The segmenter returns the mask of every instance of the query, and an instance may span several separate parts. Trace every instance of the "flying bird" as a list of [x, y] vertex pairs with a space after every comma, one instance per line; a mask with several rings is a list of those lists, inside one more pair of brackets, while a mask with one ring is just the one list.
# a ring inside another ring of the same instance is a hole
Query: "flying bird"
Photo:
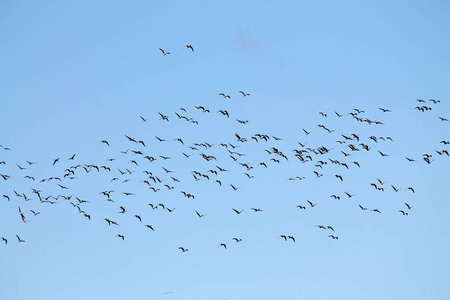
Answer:
[[163, 57], [164, 56], [172, 53], [169, 52], [166, 52], [161, 48], [158, 49], [163, 53]]
[[369, 209], [362, 206], [359, 204], [358, 204], [362, 211], [363, 210], [367, 210]]
[[311, 207], [315, 207], [317, 203], [314, 203], [314, 205], [311, 201], [307, 200], [307, 201], [310, 205]]
[[234, 185], [230, 184], [230, 186], [234, 189], [232, 190], [236, 191], [241, 187], [235, 187]]
[[195, 211], [198, 217], [201, 218], [205, 216], [207, 215], [203, 215], [201, 214], [197, 211]]
[[242, 213], [244, 210], [239, 211], [233, 208], [231, 209], [238, 214], [238, 215]]
[[262, 212], [264, 211], [259, 208], [250, 208], [255, 212]]

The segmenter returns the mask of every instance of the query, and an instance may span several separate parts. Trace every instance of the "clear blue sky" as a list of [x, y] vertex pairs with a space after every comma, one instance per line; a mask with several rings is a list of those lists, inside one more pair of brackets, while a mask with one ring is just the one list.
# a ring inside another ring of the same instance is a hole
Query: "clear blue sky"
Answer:
[[[0, 235], [9, 242], [0, 241], [1, 299], [347, 299], [449, 299], [450, 260], [448, 256], [450, 229], [447, 213], [450, 208], [448, 178], [450, 159], [442, 150], [450, 151], [450, 146], [440, 142], [450, 140], [450, 122], [438, 118], [450, 119], [450, 39], [449, 2], [441, 1], [1, 1], [0, 6], [0, 147], [0, 174], [0, 197], [0, 214]], [[254, 141], [254, 134], [267, 134], [271, 139]], [[302, 164], [293, 150], [304, 151]], [[150, 172], [162, 182], [154, 182], [144, 171]], [[111, 201], [100, 192], [112, 190]], [[274, 146], [289, 159], [272, 152]], [[430, 154], [430, 165], [424, 161], [423, 154]], [[105, 217], [120, 224], [108, 226]], [[422, 113], [415, 106], [433, 108]], [[40, 190], [42, 203], [32, 189]], [[158, 113], [169, 116], [169, 121], [162, 120]], [[322, 146], [330, 151], [320, 154], [318, 149]], [[236, 133], [248, 142], [237, 142]], [[128, 141], [126, 135], [145, 144]], [[183, 196], [183, 192], [194, 195], [195, 199]], [[203, 105], [210, 113], [195, 108]], [[229, 118], [218, 112], [226, 109]], [[280, 235], [295, 237], [285, 241]], [[157, 159], [151, 163], [144, 155]], [[349, 165], [332, 164], [331, 160]]]

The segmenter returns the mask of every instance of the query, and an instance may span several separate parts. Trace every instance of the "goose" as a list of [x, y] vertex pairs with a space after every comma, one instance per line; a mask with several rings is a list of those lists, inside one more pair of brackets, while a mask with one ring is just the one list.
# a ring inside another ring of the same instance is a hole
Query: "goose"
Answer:
[[163, 53], [163, 57], [164, 56], [172, 53], [169, 52], [166, 52], [161, 48], [158, 49]]

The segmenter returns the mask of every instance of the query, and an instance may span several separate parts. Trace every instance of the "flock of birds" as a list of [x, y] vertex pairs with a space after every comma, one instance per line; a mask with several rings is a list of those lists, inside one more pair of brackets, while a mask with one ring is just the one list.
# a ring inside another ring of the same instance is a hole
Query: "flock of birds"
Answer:
[[[234, 192], [240, 192], [242, 181], [253, 179], [257, 174], [256, 169], [263, 170], [270, 169], [272, 165], [286, 164], [294, 162], [301, 167], [309, 165], [312, 171], [304, 172], [298, 176], [287, 177], [285, 181], [301, 181], [307, 178], [317, 179], [331, 175], [325, 172], [331, 166], [338, 166], [342, 171], [330, 176], [339, 182], [345, 181], [346, 172], [354, 168], [363, 168], [362, 162], [352, 159], [352, 153], [378, 153], [380, 160], [391, 155], [376, 146], [383, 142], [391, 144], [395, 140], [389, 136], [360, 136], [356, 131], [349, 134], [338, 133], [323, 124], [317, 124], [318, 129], [330, 134], [334, 138], [333, 145], [310, 147], [298, 140], [296, 149], [282, 149], [278, 144], [282, 138], [269, 134], [257, 133], [247, 137], [241, 133], [234, 133], [233, 140], [208, 142], [201, 141], [189, 142], [178, 136], [168, 138], [157, 136], [143, 139], [124, 134], [120, 147], [124, 149], [100, 163], [89, 163], [78, 159], [77, 154], [66, 157], [56, 157], [50, 162], [39, 162], [28, 160], [17, 162], [5, 160], [0, 161], [0, 185], [3, 199], [9, 203], [17, 206], [18, 222], [29, 223], [30, 219], [43, 216], [45, 209], [38, 210], [38, 205], [43, 208], [47, 205], [69, 205], [73, 207], [74, 212], [84, 216], [87, 222], [94, 218], [104, 220], [105, 225], [119, 229], [119, 223], [116, 219], [117, 214], [129, 216], [150, 231], [158, 230], [156, 226], [145, 221], [149, 211], [134, 211], [130, 213], [126, 203], [121, 199], [136, 196], [135, 192], [126, 189], [128, 182], [138, 180], [140, 186], [150, 193], [166, 191], [187, 199], [196, 199], [196, 195], [186, 189], [199, 182], [207, 182], [215, 188], [226, 188]], [[168, 126], [174, 121], [184, 121], [194, 125], [199, 125], [199, 118], [193, 119], [195, 114], [213, 114], [246, 127], [249, 120], [236, 118], [226, 109], [213, 110], [202, 105], [197, 105], [191, 109], [181, 108], [170, 114], [158, 112], [155, 118], [139, 117], [142, 122], [163, 122]], [[93, 174], [102, 174], [103, 179], [107, 178], [104, 188], [98, 191], [98, 195], [87, 200], [78, 195], [72, 184], [81, 177], [88, 177]], [[351, 118], [358, 124], [383, 125], [383, 122], [368, 118], [363, 110], [355, 109], [345, 114], [334, 112], [335, 118]], [[374, 190], [383, 192], [388, 189], [396, 193], [402, 190], [412, 195], [416, 193], [414, 186], [400, 187], [377, 179], [369, 184]], [[403, 158], [409, 163], [432, 163], [436, 156], [449, 157], [448, 149], [444, 148], [431, 153], [426, 153], [420, 158], [407, 156]], [[102, 200], [116, 208], [114, 216], [88, 212], [90, 203]], [[177, 156], [151, 152], [153, 148], [147, 146], [154, 143], [167, 143], [167, 148], [177, 149]], [[173, 169], [174, 161], [194, 159], [193, 156], [198, 158], [194, 163], [196, 169], [186, 171]], [[420, 106], [414, 108], [424, 113], [432, 110], [441, 101], [432, 99], [427, 101], [419, 99]], [[176, 207], [169, 207], [163, 200], [158, 203], [145, 203], [150, 210], [163, 210], [173, 214]], [[333, 240], [340, 239], [332, 225], [315, 225], [318, 229], [329, 231], [328, 237]], [[293, 208], [301, 210], [314, 209], [318, 204], [309, 199]], [[331, 194], [330, 198], [338, 200], [342, 197], [349, 199], [358, 196], [347, 191]], [[44, 178], [38, 178], [36, 174], [42, 174], [34, 170], [40, 165], [47, 169], [51, 169], [52, 175]], [[414, 205], [406, 202], [397, 210], [400, 215], [407, 216]], [[381, 214], [380, 208], [369, 208], [360, 203], [355, 203], [360, 210]], [[287, 242], [296, 243], [295, 236], [280, 233], [278, 238]], [[246, 145], [251, 143], [263, 152], [258, 156], [251, 152], [254, 147], [244, 151]], [[192, 211], [193, 216], [202, 219], [208, 215], [198, 208]], [[30, 187], [15, 188], [15, 179], [28, 182]], [[241, 208], [230, 207], [229, 210], [240, 216], [245, 210]], [[314, 130], [300, 129], [300, 133], [305, 137], [312, 135]], [[115, 235], [118, 240], [126, 241], [126, 234], [116, 231]], [[108, 148], [113, 145], [108, 139], [102, 139], [98, 142]], [[232, 172], [244, 177], [233, 176], [238, 183], [223, 175]], [[249, 207], [255, 213], [265, 213], [267, 210], [257, 207]], [[13, 151], [11, 147], [0, 145], [2, 152]], [[241, 243], [244, 239], [236, 236], [230, 239], [236, 243]], [[222, 92], [217, 94], [225, 99], [231, 99], [230, 95]], [[177, 248], [181, 252], [190, 251], [186, 246], [182, 245]], [[2, 240], [7, 245], [10, 237], [3, 233]], [[443, 147], [450, 145], [450, 140], [440, 140]], [[391, 113], [390, 109], [379, 107], [381, 113]], [[227, 242], [218, 243], [219, 248], [227, 249]], [[19, 235], [15, 234], [18, 243], [26, 242]], [[240, 97], [249, 97], [249, 93], [239, 91]], [[329, 118], [327, 113], [319, 112], [320, 118]], [[6, 171], [16, 168], [13, 176]], [[185, 46], [194, 53], [194, 48], [190, 45]], [[439, 121], [446, 122], [446, 118], [439, 116]], [[164, 56], [171, 53], [160, 49]], [[249, 162], [254, 155], [256, 161]]]

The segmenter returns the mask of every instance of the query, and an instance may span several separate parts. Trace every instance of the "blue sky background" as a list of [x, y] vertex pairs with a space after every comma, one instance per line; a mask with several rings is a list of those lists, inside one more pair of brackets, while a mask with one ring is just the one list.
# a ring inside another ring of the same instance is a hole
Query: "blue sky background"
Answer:
[[[449, 123], [437, 117], [450, 118], [449, 91], [450, 40], [449, 3], [445, 1], [326, 1], [94, 1], [1, 1], [0, 6], [0, 145], [12, 150], [0, 149], [0, 174], [11, 176], [6, 180], [0, 178], [0, 192], [11, 197], [0, 199], [0, 235], [9, 241], [0, 245], [0, 279], [3, 299], [403, 299], [448, 299], [449, 257], [449, 156], [435, 152], [449, 149]], [[312, 155], [313, 162], [301, 163], [291, 150], [324, 146], [331, 150], [327, 155]], [[73, 180], [64, 177], [65, 169], [78, 165], [109, 166], [112, 171], [76, 168]], [[31, 189], [40, 189], [43, 197], [72, 196], [70, 200], [48, 198], [56, 204], [41, 203]], [[356, 140], [336, 143], [355, 132], [372, 150], [364, 151]], [[151, 184], [158, 192], [149, 189], [144, 170], [150, 171], [164, 182]], [[380, 125], [357, 121], [347, 113], [364, 110], [358, 117], [384, 122]], [[78, 203], [75, 197], [89, 201], [78, 206], [92, 217], [90, 221], [68, 202]], [[369, 185], [378, 178], [386, 183], [382, 192]], [[270, 135], [270, 140], [255, 142], [251, 137], [257, 133]], [[276, 146], [289, 160], [265, 152]], [[244, 154], [234, 163], [226, 149]], [[195, 182], [192, 170], [211, 176]], [[176, 210], [151, 209], [150, 204], [162, 204]], [[213, 145], [210, 149], [199, 145], [195, 151], [188, 146], [205, 142]], [[376, 143], [367, 138], [372, 136], [393, 138]], [[125, 135], [144, 141], [145, 146], [128, 141]], [[174, 112], [197, 121], [198, 125], [178, 118]], [[349, 169], [332, 163], [328, 159], [347, 162]], [[279, 238], [284, 234], [294, 236], [296, 243]], [[206, 161], [199, 154], [213, 155], [218, 160]], [[215, 175], [207, 170], [218, 170], [217, 165], [228, 170]], [[423, 113], [414, 108], [419, 105], [433, 108]], [[100, 192], [112, 190], [110, 203]], [[244, 143], [237, 142], [235, 132], [249, 140]], [[432, 154], [430, 165], [422, 159], [424, 153]], [[318, 160], [329, 161], [323, 168], [315, 167]], [[18, 212], [19, 205], [28, 222], [23, 223]], [[211, 113], [204, 113], [193, 106], [205, 106]], [[336, 231], [320, 229], [317, 225], [332, 226]], [[144, 154], [157, 158], [151, 163], [143, 158]], [[158, 112], [169, 116], [169, 122], [160, 119]], [[228, 110], [230, 119], [220, 114], [218, 110]], [[239, 148], [223, 147], [220, 143], [231, 143]], [[195, 195], [195, 199], [184, 197], [181, 191]], [[105, 217], [120, 224], [108, 226]], [[362, 150], [349, 150], [350, 142]], [[163, 57], [159, 47], [172, 54]], [[63, 180], [39, 181], [58, 176]], [[123, 175], [117, 169], [135, 171]], [[253, 167], [249, 172], [240, 162]], [[263, 212], [253, 212], [250, 208], [261, 208]], [[190, 249], [183, 254], [178, 246]], [[25, 194], [29, 201], [13, 193]], [[199, 219], [195, 211], [207, 215]], [[26, 242], [19, 244], [15, 234]], [[334, 131], [329, 134], [320, 124]], [[244, 98], [239, 91], [252, 94]], [[235, 119], [249, 120], [243, 125]], [[168, 140], [159, 143], [155, 136]], [[123, 205], [128, 212], [118, 213]], [[383, 158], [377, 150], [390, 155]], [[192, 44], [195, 52], [184, 47]], [[219, 93], [231, 95], [225, 100]], [[441, 100], [435, 105], [428, 99]], [[370, 209], [363, 212], [358, 204]], [[384, 114], [379, 107], [391, 110]], [[300, 176], [303, 180], [288, 180]], [[369, 210], [378, 208], [381, 214]]]

